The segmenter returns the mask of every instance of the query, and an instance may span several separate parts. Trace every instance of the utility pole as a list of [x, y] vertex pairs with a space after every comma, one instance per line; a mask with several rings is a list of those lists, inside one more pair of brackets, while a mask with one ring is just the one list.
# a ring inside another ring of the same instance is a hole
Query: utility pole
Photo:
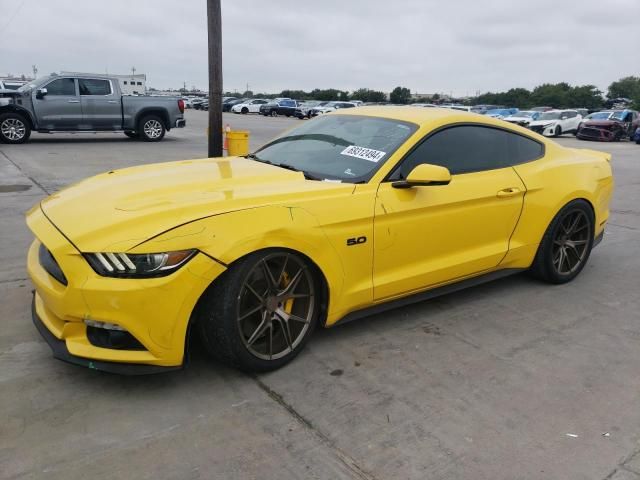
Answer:
[[220, 0], [207, 0], [208, 40], [209, 93], [209, 104], [208, 157], [221, 157], [223, 153], [222, 130], [222, 46], [221, 23], [221, 4]]

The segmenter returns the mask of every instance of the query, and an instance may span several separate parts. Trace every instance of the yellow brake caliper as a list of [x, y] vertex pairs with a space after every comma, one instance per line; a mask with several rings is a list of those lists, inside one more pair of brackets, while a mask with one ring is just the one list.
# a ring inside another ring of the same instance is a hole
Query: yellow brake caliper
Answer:
[[[291, 298], [284, 303], [283, 309], [286, 313], [291, 314], [294, 301], [294, 300], [295, 299]], [[287, 272], [285, 271], [282, 276], [282, 281], [283, 285], [282, 288], [286, 288], [289, 284], [291, 279], [290, 278]]]

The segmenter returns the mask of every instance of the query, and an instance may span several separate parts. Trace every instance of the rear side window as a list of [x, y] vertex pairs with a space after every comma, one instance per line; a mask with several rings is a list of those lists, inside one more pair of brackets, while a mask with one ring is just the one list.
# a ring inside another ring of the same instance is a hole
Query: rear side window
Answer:
[[447, 167], [452, 175], [469, 173], [503, 168], [531, 161], [541, 157], [544, 151], [543, 146], [535, 141], [520, 135], [489, 127], [464, 125], [452, 127], [437, 132], [426, 139], [408, 155], [390, 177], [393, 180], [406, 178], [416, 165], [426, 163]]
[[282, 101], [280, 105], [286, 107], [295, 107], [296, 105], [295, 101], [287, 100], [283, 101]]
[[111, 91], [110, 82], [106, 80], [96, 79], [79, 79], [79, 87], [81, 95], [92, 95], [101, 96], [110, 95]]
[[53, 81], [46, 85], [47, 95], [64, 96], [75, 96], [75, 84], [74, 79], [68, 78], [62, 78]]

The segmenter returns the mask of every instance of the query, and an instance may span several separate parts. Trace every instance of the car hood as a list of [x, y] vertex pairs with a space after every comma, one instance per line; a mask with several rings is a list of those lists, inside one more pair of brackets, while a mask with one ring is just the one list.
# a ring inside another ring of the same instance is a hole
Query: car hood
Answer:
[[558, 120], [537, 120], [529, 123], [529, 127], [538, 126], [544, 126], [554, 124], [558, 122]]
[[582, 122], [582, 126], [597, 127], [609, 127], [615, 124], [621, 124], [624, 122], [617, 120], [588, 120]]
[[354, 185], [306, 180], [302, 173], [238, 157], [227, 157], [223, 159], [195, 160], [148, 165], [107, 172], [80, 182], [50, 196], [41, 203], [42, 212], [82, 252], [116, 251], [125, 252], [149, 239], [175, 227], [200, 219], [236, 211], [277, 204], [287, 205], [309, 197], [351, 193]]

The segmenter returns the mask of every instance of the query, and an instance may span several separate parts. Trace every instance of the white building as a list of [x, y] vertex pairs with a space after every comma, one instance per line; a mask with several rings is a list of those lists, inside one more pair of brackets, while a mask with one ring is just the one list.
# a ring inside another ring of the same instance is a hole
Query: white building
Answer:
[[[146, 74], [138, 74], [120, 75], [108, 74], [109, 77], [116, 78], [119, 80], [120, 88], [123, 94], [128, 95], [146, 95]], [[61, 75], [67, 74], [68, 75], [102, 75], [100, 74], [91, 74], [76, 72], [60, 72]]]

